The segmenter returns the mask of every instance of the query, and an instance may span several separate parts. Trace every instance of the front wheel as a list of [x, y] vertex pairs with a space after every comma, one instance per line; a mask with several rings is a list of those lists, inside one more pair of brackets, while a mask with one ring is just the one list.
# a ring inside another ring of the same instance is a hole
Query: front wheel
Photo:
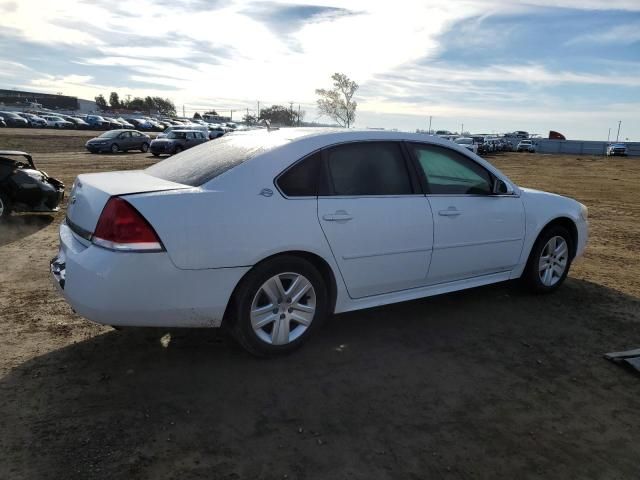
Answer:
[[571, 265], [572, 259], [571, 254], [573, 246], [573, 241], [568, 231], [563, 226], [552, 226], [541, 233], [533, 247], [525, 270], [521, 278], [529, 289], [538, 293], [549, 293], [557, 289], [565, 281]]
[[296, 349], [312, 335], [320, 326], [328, 313], [328, 299], [327, 288], [321, 275], [313, 265], [304, 259], [292, 256], [282, 256], [265, 262], [254, 267], [241, 282], [236, 291], [232, 304], [231, 331], [238, 342], [249, 352], [258, 356], [270, 356], [288, 353]]
[[119, 147], [116, 143], [112, 144], [110, 148], [112, 154], [113, 152], [114, 154], [119, 152]]

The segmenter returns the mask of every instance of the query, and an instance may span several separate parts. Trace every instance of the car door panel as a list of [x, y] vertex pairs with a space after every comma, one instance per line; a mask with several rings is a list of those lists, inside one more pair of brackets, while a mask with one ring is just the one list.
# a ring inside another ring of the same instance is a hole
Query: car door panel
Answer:
[[[428, 196], [434, 215], [434, 250], [429, 275], [429, 283], [440, 283], [509, 270], [518, 263], [524, 238], [524, 209], [520, 198], [516, 196]], [[457, 213], [451, 216], [450, 212]]]
[[431, 256], [433, 236], [431, 213], [427, 200], [421, 195], [416, 196], [369, 198], [318, 198], [318, 214], [321, 227], [329, 243], [350, 295], [355, 298], [391, 292], [425, 285]]
[[494, 176], [470, 157], [448, 147], [425, 144], [411, 144], [409, 148], [426, 183], [427, 197], [433, 212], [434, 224], [434, 239], [433, 252], [428, 281], [432, 284], [454, 281], [510, 270], [518, 263], [524, 239], [525, 227], [524, 207], [520, 198], [515, 195], [493, 195]]
[[327, 184], [330, 195], [320, 195], [318, 199], [318, 219], [329, 244], [350, 296], [358, 298], [422, 286], [426, 284], [433, 242], [433, 222], [431, 210], [427, 199], [419, 192], [414, 191], [408, 164], [401, 145], [396, 142], [356, 142], [328, 149], [324, 155], [324, 173], [329, 180]]

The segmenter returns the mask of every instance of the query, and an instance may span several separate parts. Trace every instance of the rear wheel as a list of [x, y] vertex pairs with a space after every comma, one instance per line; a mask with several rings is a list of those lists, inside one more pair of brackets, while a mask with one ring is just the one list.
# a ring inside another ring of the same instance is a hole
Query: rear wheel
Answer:
[[119, 146], [115, 143], [113, 144], [112, 144], [110, 148], [112, 154], [113, 153], [118, 153], [119, 151]]
[[0, 192], [0, 221], [4, 220], [9, 216], [10, 212], [10, 203], [7, 197], [4, 193]]
[[149, 150], [149, 144], [145, 142], [141, 146], [141, 150], [144, 154], [145, 153]]
[[565, 280], [570, 268], [572, 260], [571, 254], [573, 246], [573, 242], [568, 230], [559, 225], [547, 228], [540, 234], [533, 247], [525, 270], [521, 278], [529, 289], [538, 293], [549, 293], [557, 289]]
[[158, 153], [153, 153], [152, 151], [152, 155], [155, 157], [159, 157], [160, 154]]
[[231, 306], [232, 324], [231, 331], [239, 343], [252, 354], [260, 356], [269, 356], [288, 353], [296, 349], [312, 335], [320, 326], [327, 314], [328, 306], [328, 297], [326, 285], [317, 269], [305, 259], [292, 256], [281, 256], [265, 262], [254, 267], [241, 282], [237, 289]]

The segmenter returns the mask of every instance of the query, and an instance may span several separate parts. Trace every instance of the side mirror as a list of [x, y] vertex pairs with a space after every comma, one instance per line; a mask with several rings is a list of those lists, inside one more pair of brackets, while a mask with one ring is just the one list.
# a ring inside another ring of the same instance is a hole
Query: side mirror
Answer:
[[507, 183], [500, 179], [495, 178], [493, 183], [492, 190], [492, 194], [497, 195], [512, 195], [514, 192], [511, 186], [507, 185]]

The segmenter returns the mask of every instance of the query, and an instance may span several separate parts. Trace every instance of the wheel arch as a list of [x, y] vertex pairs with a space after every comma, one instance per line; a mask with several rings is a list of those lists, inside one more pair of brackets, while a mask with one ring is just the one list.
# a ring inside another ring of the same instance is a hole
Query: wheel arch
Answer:
[[306, 260], [317, 268], [323, 279], [327, 288], [329, 295], [329, 307], [328, 312], [334, 313], [337, 299], [337, 285], [335, 273], [327, 261], [319, 255], [308, 251], [296, 250], [284, 251], [276, 253], [264, 258], [258, 262], [242, 276], [235, 286], [224, 313], [221, 328], [229, 321], [233, 321], [231, 313], [234, 309], [237, 296], [237, 291], [239, 286], [250, 272], [257, 266], [280, 257], [290, 256], [302, 258]]
[[[536, 242], [541, 235], [547, 230], [552, 227], [556, 226], [560, 226], [566, 229], [569, 233], [571, 237], [571, 259], [575, 258], [578, 242], [578, 230], [576, 225], [574, 221], [570, 218], [565, 216], [561, 216], [553, 219], [546, 223], [544, 227], [541, 229], [536, 237]], [[528, 254], [531, 255], [531, 252]]]

